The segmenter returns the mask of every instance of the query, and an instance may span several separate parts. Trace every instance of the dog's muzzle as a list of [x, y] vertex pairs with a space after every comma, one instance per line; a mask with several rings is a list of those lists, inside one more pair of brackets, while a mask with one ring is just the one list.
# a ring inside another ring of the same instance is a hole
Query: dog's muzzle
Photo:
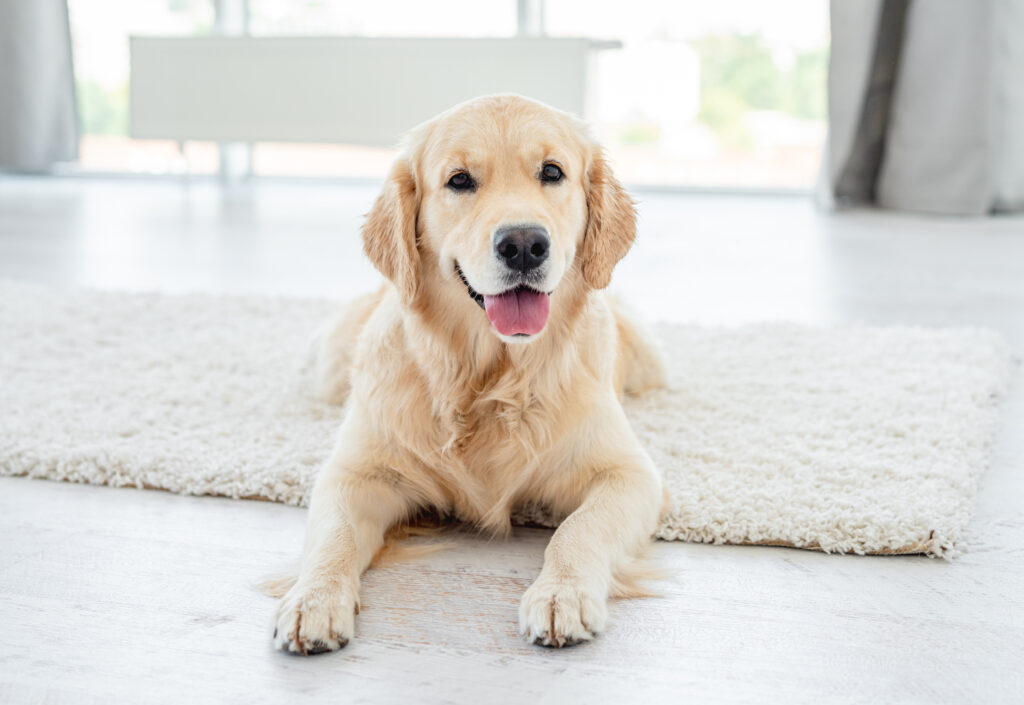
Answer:
[[[493, 326], [501, 335], [515, 337], [536, 335], [544, 329], [549, 313], [549, 294], [538, 290], [525, 283], [519, 283], [496, 295], [482, 295], [475, 291], [456, 262], [456, 271], [472, 299], [484, 310]], [[518, 279], [526, 279], [530, 275], [521, 275]]]

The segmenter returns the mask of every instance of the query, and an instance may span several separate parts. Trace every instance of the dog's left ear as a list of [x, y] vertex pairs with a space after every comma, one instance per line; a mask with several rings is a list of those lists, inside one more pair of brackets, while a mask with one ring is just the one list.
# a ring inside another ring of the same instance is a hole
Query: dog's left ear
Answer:
[[418, 200], [415, 183], [408, 160], [400, 159], [394, 164], [382, 191], [367, 217], [362, 229], [363, 250], [376, 268], [395, 285], [403, 302], [412, 303], [419, 286], [421, 264], [416, 241], [416, 225], [418, 213]]
[[587, 284], [594, 289], [603, 289], [609, 284], [613, 268], [628, 251], [636, 238], [636, 213], [633, 201], [615, 177], [599, 148], [595, 147], [588, 175], [587, 197], [588, 221], [583, 240], [581, 252], [582, 273]]

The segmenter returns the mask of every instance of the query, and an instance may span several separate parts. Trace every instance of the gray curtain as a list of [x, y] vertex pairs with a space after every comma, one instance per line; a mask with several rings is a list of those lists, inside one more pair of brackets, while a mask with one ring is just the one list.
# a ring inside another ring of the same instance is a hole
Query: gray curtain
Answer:
[[992, 212], [1024, 210], [1024, 0], [831, 0], [832, 49], [829, 70], [829, 134], [819, 186], [819, 201], [826, 206], [872, 203], [884, 208], [943, 214], [979, 215]]
[[57, 162], [76, 159], [78, 147], [78, 122], [74, 87], [68, 13], [65, 0], [0, 0], [0, 169], [31, 172], [47, 171]]

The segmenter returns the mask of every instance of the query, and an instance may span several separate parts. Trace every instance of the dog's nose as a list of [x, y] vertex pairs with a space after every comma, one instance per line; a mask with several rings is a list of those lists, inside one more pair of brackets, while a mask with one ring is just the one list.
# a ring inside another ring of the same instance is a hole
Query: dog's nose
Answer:
[[496, 230], [495, 249], [498, 257], [511, 269], [523, 272], [528, 272], [538, 267], [547, 259], [550, 248], [550, 239], [545, 228], [537, 226], [508, 226]]

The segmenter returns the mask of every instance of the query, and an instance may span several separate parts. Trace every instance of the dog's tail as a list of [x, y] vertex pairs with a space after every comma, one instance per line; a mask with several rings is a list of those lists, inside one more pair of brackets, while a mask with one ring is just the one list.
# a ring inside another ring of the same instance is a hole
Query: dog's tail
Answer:
[[423, 537], [436, 538], [441, 532], [443, 528], [439, 520], [431, 517], [418, 517], [412, 523], [395, 525], [386, 533], [383, 545], [377, 552], [371, 562], [370, 567], [409, 560], [431, 555], [452, 546], [451, 541], [434, 541], [427, 543], [410, 544], [403, 541], [411, 537]]
[[269, 575], [256, 584], [256, 588], [265, 595], [274, 598], [280, 598], [284, 596], [297, 581], [297, 569], [292, 569]]
[[646, 554], [639, 557], [631, 559], [626, 563], [618, 567], [612, 575], [611, 596], [619, 598], [659, 597], [662, 595], [643, 584], [652, 581], [658, 581], [667, 579], [668, 575], [663, 569], [655, 565]]
[[[389, 529], [384, 538], [384, 542], [371, 561], [369, 568], [402, 561], [411, 560], [434, 554], [452, 545], [450, 541], [438, 541], [410, 544], [403, 541], [411, 537], [436, 537], [442, 529], [439, 523], [433, 525], [430, 518], [417, 518], [413, 523], [396, 525]], [[292, 567], [268, 575], [255, 584], [256, 589], [268, 597], [282, 598], [297, 583], [298, 567]]]

